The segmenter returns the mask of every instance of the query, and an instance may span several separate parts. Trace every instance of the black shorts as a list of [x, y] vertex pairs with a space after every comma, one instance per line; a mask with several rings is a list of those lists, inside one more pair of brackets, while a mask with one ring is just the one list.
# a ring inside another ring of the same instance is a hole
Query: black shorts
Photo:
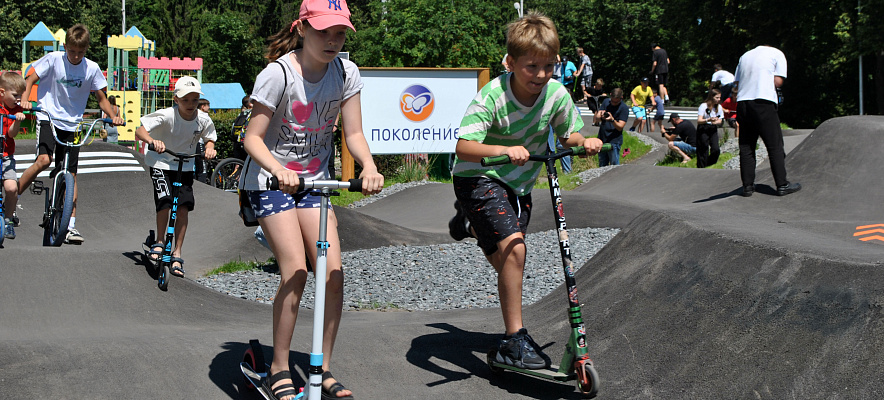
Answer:
[[[157, 212], [166, 209], [172, 208], [173, 201], [172, 190], [177, 171], [165, 170], [154, 168], [150, 168], [150, 172], [154, 190], [154, 198]], [[190, 171], [181, 173], [181, 185], [178, 190], [178, 205], [187, 207], [188, 211], [193, 211], [195, 204], [195, 199], [193, 193], [194, 172]]]
[[659, 85], [664, 85], [668, 84], [668, 71], [667, 73], [663, 73], [657, 74], [655, 76], [656, 83]]
[[[39, 121], [37, 151], [37, 155], [45, 154], [50, 155], [51, 159], [55, 160], [56, 164], [53, 170], [55, 172], [59, 171], [61, 167], [58, 163], [63, 163], [65, 146], [58, 145], [53, 135], [49, 121]], [[71, 149], [68, 170], [76, 175], [78, 164], [79, 147], [72, 147]], [[74, 140], [75, 132], [67, 131], [56, 128], [56, 133], [60, 141], [66, 142]]]
[[453, 176], [455, 194], [477, 236], [478, 244], [487, 257], [497, 251], [497, 244], [504, 239], [516, 233], [526, 234], [531, 212], [532, 202], [530, 193], [523, 196], [516, 196], [508, 186], [499, 180], [483, 177], [463, 177]]

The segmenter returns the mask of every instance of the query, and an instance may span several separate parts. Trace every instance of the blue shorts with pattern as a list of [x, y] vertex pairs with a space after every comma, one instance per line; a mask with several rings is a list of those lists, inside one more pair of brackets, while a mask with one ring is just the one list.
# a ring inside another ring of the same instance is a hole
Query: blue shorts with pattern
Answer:
[[[311, 189], [298, 192], [293, 195], [277, 190], [259, 191], [248, 191], [247, 193], [253, 210], [257, 218], [265, 217], [296, 208], [319, 208], [321, 204], [320, 196], [311, 193], [320, 193], [320, 191]], [[332, 209], [332, 205], [330, 201], [327, 208]]]

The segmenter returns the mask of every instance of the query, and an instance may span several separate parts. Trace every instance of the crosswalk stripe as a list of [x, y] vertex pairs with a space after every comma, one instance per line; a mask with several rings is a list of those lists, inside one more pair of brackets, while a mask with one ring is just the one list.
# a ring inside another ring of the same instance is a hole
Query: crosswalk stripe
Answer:
[[[81, 152], [79, 157], [77, 174], [85, 174], [115, 172], [140, 172], [145, 171], [133, 154], [125, 152], [101, 151], [93, 152]], [[35, 162], [36, 154], [26, 154], [24, 155], [15, 155], [17, 175], [20, 178], [23, 172]], [[51, 168], [37, 175], [41, 178], [50, 177]]]
[[[697, 111], [691, 111], [674, 110], [670, 111], [664, 111], [664, 120], [668, 120], [669, 116], [673, 113], [678, 113], [681, 118], [685, 120], [697, 120]], [[593, 116], [592, 111], [587, 107], [578, 105], [578, 109], [580, 112], [581, 116]], [[632, 111], [630, 106], [629, 113], [629, 118], [635, 118], [635, 115]]]

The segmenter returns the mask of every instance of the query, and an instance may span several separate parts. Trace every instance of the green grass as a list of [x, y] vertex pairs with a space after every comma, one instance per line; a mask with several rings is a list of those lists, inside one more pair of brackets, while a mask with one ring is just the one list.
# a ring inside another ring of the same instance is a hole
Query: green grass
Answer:
[[[682, 164], [682, 159], [674, 152], [670, 150], [663, 159], [657, 162], [657, 166], [675, 167], [684, 168], [697, 168], [697, 160], [695, 155], [689, 162]], [[707, 167], [713, 169], [723, 169], [725, 163], [739, 154], [737, 153], [722, 153], [715, 165]], [[719, 143], [724, 144], [729, 138], [730, 133], [729, 129], [725, 128]]]
[[[582, 183], [578, 173], [591, 169], [598, 168], [598, 156], [593, 156], [585, 158], [572, 157], [572, 171], [569, 173], [562, 173], [560, 163], [556, 163], [556, 167], [559, 178], [559, 185], [564, 190], [573, 190]], [[624, 132], [624, 141], [621, 152], [628, 148], [631, 152], [625, 156], [621, 156], [621, 164], [627, 164], [643, 156], [652, 150], [652, 146], [643, 142], [636, 137], [628, 134]], [[535, 186], [538, 189], [548, 189], [549, 185], [544, 168], [541, 173]]]
[[276, 264], [275, 258], [271, 257], [264, 262], [252, 261], [244, 261], [240, 258], [236, 260], [232, 260], [217, 268], [211, 270], [206, 273], [205, 276], [210, 276], [225, 273], [230, 273], [239, 272]]
[[[696, 157], [692, 158], [688, 163], [682, 164], [681, 161], [681, 157], [673, 154], [675, 153], [669, 152], [664, 158], [655, 165], [660, 166], [684, 168], [697, 168], [697, 162]], [[713, 165], [706, 168], [712, 169], [723, 169], [724, 163], [736, 156], [734, 153], [722, 153], [720, 156], [718, 161]]]

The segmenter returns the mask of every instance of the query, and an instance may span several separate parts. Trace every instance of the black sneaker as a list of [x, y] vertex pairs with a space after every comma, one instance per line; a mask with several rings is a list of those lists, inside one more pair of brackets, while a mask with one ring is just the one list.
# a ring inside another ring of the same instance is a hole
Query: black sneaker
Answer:
[[777, 196], [783, 196], [799, 191], [801, 187], [800, 183], [790, 183], [788, 182], [784, 185], [777, 187]]
[[753, 195], [755, 191], [755, 187], [754, 185], [750, 185], [748, 186], [744, 186], [743, 189], [742, 196], [745, 197], [749, 197]]
[[496, 357], [497, 362], [521, 368], [530, 369], [539, 369], [548, 368], [551, 364], [550, 358], [541, 351], [539, 347], [528, 334], [526, 328], [521, 328], [517, 333], [509, 337], [502, 339], [498, 347]]
[[459, 201], [455, 201], [454, 206], [456, 214], [449, 222], [449, 233], [452, 238], [458, 241], [460, 241], [468, 237], [472, 237], [469, 230], [469, 223]]

